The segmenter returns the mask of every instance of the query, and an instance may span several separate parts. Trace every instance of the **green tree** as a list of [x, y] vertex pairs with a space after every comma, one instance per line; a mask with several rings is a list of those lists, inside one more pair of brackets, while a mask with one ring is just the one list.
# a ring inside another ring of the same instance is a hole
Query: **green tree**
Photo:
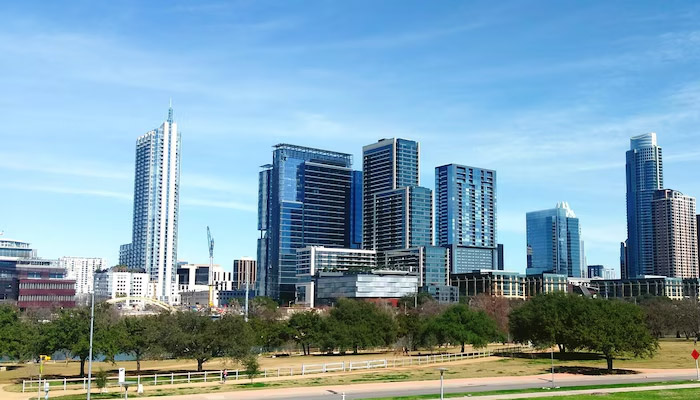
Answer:
[[177, 358], [193, 359], [197, 361], [197, 371], [202, 371], [205, 362], [220, 354], [220, 335], [214, 322], [209, 315], [192, 311], [178, 312], [172, 314], [163, 314], [159, 316], [160, 335], [167, 351]]
[[302, 347], [304, 355], [310, 355], [310, 346], [318, 342], [322, 327], [320, 314], [312, 310], [293, 314], [288, 321], [289, 333], [293, 340]]
[[510, 331], [514, 341], [521, 343], [532, 342], [536, 347], [545, 348], [558, 345], [560, 352], [573, 351], [582, 346], [582, 341], [589, 322], [589, 308], [585, 306], [587, 300], [582, 297], [563, 293], [551, 293], [536, 296], [510, 313], [509, 320]]
[[253, 333], [250, 324], [246, 323], [243, 316], [227, 314], [215, 323], [219, 338], [218, 343], [218, 355], [227, 357], [239, 361], [243, 359], [249, 354], [254, 343], [253, 338]]
[[693, 337], [697, 337], [699, 329], [700, 315], [700, 303], [695, 299], [684, 299], [682, 300], [674, 301], [674, 307], [675, 311], [673, 314], [672, 326], [680, 333], [684, 335], [686, 339]]
[[638, 302], [645, 314], [645, 321], [652, 335], [658, 339], [669, 333], [675, 333], [677, 328], [676, 319], [677, 310], [673, 301], [667, 297], [657, 296], [651, 296], [638, 299]]
[[591, 318], [587, 322], [588, 329], [584, 338], [583, 347], [593, 351], [602, 353], [606, 360], [608, 371], [613, 371], [613, 359], [627, 353], [637, 357], [653, 356], [658, 347], [658, 342], [651, 334], [645, 322], [645, 315], [639, 306], [617, 300], [588, 300], [591, 311], [587, 315]]
[[287, 324], [276, 319], [269, 319], [269, 320], [257, 317], [250, 318], [250, 324], [255, 335], [255, 344], [261, 347], [266, 352], [272, 351], [282, 346], [289, 338], [289, 330]]
[[245, 368], [245, 374], [249, 377], [252, 383], [254, 378], [260, 374], [260, 366], [256, 355], [251, 354], [243, 359], [243, 364]]
[[396, 322], [390, 314], [380, 309], [373, 303], [354, 300], [340, 299], [335, 307], [331, 309], [329, 317], [326, 319], [324, 328], [326, 332], [324, 340], [324, 347], [331, 347], [338, 348], [342, 352], [347, 349], [352, 349], [355, 354], [361, 348], [365, 348], [390, 345], [395, 341], [398, 328]]
[[487, 346], [490, 342], [503, 340], [503, 334], [499, 331], [495, 321], [482, 311], [474, 311], [464, 304], [457, 304], [450, 307], [436, 319], [434, 325], [436, 330], [441, 333], [441, 337], [452, 342], [461, 344], [461, 351], [464, 352], [466, 343], [478, 348], [482, 348]]
[[15, 360], [21, 360], [25, 359], [30, 349], [27, 340], [27, 335], [29, 334], [28, 327], [20, 318], [19, 312], [15, 307], [8, 305], [0, 305], [0, 357], [8, 357]]
[[146, 316], [125, 316], [119, 322], [119, 328], [123, 333], [119, 346], [121, 352], [132, 355], [136, 361], [137, 368], [137, 372], [141, 372], [141, 361], [147, 358], [154, 357], [162, 352], [161, 337], [158, 328], [159, 317], [148, 315]]

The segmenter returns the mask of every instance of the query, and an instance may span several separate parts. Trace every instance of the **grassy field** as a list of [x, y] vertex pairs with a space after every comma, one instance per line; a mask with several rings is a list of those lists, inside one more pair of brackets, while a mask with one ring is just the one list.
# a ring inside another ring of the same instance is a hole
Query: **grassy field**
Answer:
[[[700, 398], [700, 389], [677, 389], [673, 390], [645, 391], [641, 392], [615, 393], [605, 394], [604, 396], [606, 400], [695, 400]], [[585, 400], [590, 399], [592, 395], [587, 394], [585, 395], [574, 395], [565, 397], [566, 400]], [[540, 397], [528, 399], [531, 400], [551, 400], [551, 397]]]

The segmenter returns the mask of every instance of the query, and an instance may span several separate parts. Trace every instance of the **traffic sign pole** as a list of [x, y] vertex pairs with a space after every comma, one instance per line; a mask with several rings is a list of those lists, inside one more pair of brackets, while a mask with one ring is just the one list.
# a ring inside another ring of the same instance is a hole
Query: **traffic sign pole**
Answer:
[[700, 381], [700, 369], [698, 365], [698, 359], [700, 356], [700, 354], [695, 348], [691, 354], [691, 356], [695, 359], [696, 363], [696, 376], [698, 381]]

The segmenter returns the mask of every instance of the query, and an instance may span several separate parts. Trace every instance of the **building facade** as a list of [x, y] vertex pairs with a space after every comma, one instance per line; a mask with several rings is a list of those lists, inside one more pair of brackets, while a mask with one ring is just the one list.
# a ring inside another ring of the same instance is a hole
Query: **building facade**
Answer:
[[75, 280], [76, 284], [76, 296], [83, 296], [91, 293], [93, 289], [94, 275], [96, 271], [106, 268], [105, 260], [101, 258], [71, 257], [62, 257], [58, 260], [61, 267], [65, 269], [69, 279]]
[[402, 296], [413, 295], [416, 291], [418, 276], [398, 273], [382, 272], [378, 273], [345, 275], [341, 273], [329, 273], [321, 274], [317, 279], [317, 304], [322, 305], [329, 305], [341, 298], [372, 300], [392, 300], [395, 304]]
[[[106, 270], [95, 273], [95, 295], [97, 299], [104, 300], [115, 299], [124, 297], [135, 298], [152, 298], [155, 285], [151, 282], [149, 273], [143, 272], [128, 271], [122, 268], [113, 268]], [[124, 304], [126, 308], [134, 306], [144, 307], [145, 302], [137, 300], [126, 300]]]
[[177, 291], [176, 281], [180, 167], [181, 147], [181, 139], [177, 124], [173, 119], [173, 112], [171, 107], [166, 121], [158, 128], [148, 132], [137, 139], [136, 150], [133, 223], [132, 242], [120, 247], [120, 264], [133, 268], [143, 268], [154, 283], [156, 299], [172, 304], [176, 301]]
[[700, 268], [698, 264], [698, 251], [696, 209], [696, 199], [680, 192], [669, 189], [655, 191], [651, 204], [653, 233], [654, 275], [683, 278], [700, 278]]
[[245, 289], [247, 283], [249, 287], [249, 290], [253, 290], [256, 286], [256, 279], [257, 269], [256, 260], [246, 257], [242, 257], [244, 258], [233, 260], [233, 283], [232, 285], [234, 290], [239, 289]]
[[566, 202], [561, 202], [553, 209], [531, 212], [526, 213], [527, 237], [527, 275], [547, 273], [559, 274], [571, 277], [580, 277], [586, 273], [583, 269], [583, 261], [581, 235], [579, 220]]
[[663, 188], [663, 174], [662, 149], [658, 146], [655, 132], [632, 137], [630, 141], [630, 150], [626, 152], [627, 228], [628, 233], [626, 270], [623, 276], [633, 278], [654, 273], [654, 236], [652, 216], [652, 201], [655, 192]]
[[401, 196], [401, 194], [390, 192], [395, 190], [411, 186], [419, 186], [419, 142], [403, 139], [394, 138], [392, 139], [383, 139], [375, 143], [363, 147], [363, 187], [362, 191], [363, 201], [363, 248], [369, 250], [378, 250], [376, 238], [378, 226], [376, 212], [376, 201], [375, 196], [380, 193], [390, 193], [385, 195], [391, 197]]
[[432, 191], [427, 188], [416, 186], [409, 186], [401, 188], [377, 193], [374, 196], [374, 208], [373, 217], [375, 228], [372, 235], [373, 239], [373, 250], [383, 251], [421, 246], [431, 246], [433, 241], [432, 214]]
[[352, 156], [348, 154], [286, 144], [274, 145], [273, 165], [265, 165], [259, 176], [259, 219], [260, 239], [258, 243], [259, 294], [285, 301], [294, 299], [296, 286], [296, 250], [310, 245], [345, 248], [351, 247], [350, 222], [351, 188], [353, 180]]
[[296, 294], [296, 303], [311, 307], [315, 306], [317, 295], [317, 280], [321, 273], [330, 273], [344, 275], [353, 275], [370, 272], [377, 269], [377, 253], [372, 250], [341, 248], [328, 248], [321, 246], [308, 246], [297, 250], [297, 258], [296, 271], [297, 275]]
[[363, 221], [363, 175], [362, 171], [353, 171], [352, 174], [351, 199], [350, 212], [350, 247], [356, 249], [362, 249]]

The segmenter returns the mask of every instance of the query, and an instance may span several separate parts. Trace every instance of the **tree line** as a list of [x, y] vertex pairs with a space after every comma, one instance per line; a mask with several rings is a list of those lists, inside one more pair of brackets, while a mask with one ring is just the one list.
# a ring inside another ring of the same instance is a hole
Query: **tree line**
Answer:
[[[267, 298], [256, 298], [251, 301], [249, 322], [233, 312], [216, 319], [205, 313], [189, 311], [142, 316], [120, 316], [117, 310], [105, 303], [96, 305], [95, 317], [94, 353], [112, 362], [118, 354], [129, 354], [136, 362], [139, 372], [142, 360], [169, 358], [195, 359], [199, 372], [211, 358], [224, 357], [247, 365], [253, 363], [259, 353], [300, 349], [305, 354], [317, 352], [343, 354], [373, 348], [392, 348], [406, 352], [425, 349], [431, 351], [440, 346], [455, 345], [463, 351], [468, 343], [477, 349], [496, 342], [530, 343], [539, 348], [557, 346], [560, 352], [587, 351], [602, 353], [611, 370], [613, 359], [621, 355], [648, 356], [656, 350], [658, 335], [668, 330], [651, 311], [651, 301], [642, 306], [615, 300], [598, 300], [560, 293], [538, 296], [526, 302], [487, 296], [470, 297], [464, 304], [442, 305], [425, 295], [401, 299], [398, 308], [362, 301], [342, 299], [326, 311], [301, 311], [285, 317], [275, 302]], [[50, 316], [39, 317], [30, 313], [22, 313], [10, 306], [0, 306], [0, 356], [14, 360], [32, 360], [43, 354], [65, 353], [67, 357], [79, 359], [82, 377], [89, 352], [89, 307], [61, 310]], [[682, 303], [654, 303], [654, 307], [677, 306]]]

